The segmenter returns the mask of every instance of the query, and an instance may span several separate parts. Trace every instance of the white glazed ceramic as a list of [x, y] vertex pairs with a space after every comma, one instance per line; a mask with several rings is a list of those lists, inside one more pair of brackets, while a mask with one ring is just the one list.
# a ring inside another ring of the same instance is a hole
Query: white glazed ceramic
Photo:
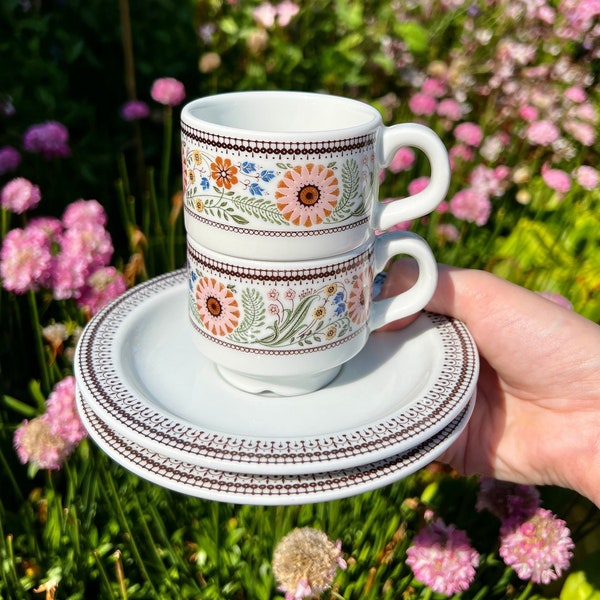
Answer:
[[[254, 259], [303, 260], [339, 254], [365, 243], [373, 230], [385, 230], [396, 224], [430, 213], [446, 195], [451, 171], [446, 149], [433, 131], [419, 124], [407, 123], [385, 127], [377, 110], [362, 102], [324, 94], [278, 91], [260, 91], [215, 95], [192, 101], [183, 108], [181, 118], [182, 164], [185, 224], [188, 234], [204, 246], [223, 253]], [[412, 196], [390, 203], [378, 203], [379, 171], [390, 163], [398, 148], [407, 146], [416, 147], [424, 152], [431, 166], [430, 182], [426, 189]]]
[[246, 393], [225, 383], [209, 358], [199, 355], [194, 345], [186, 311], [188, 299], [186, 271], [180, 270], [150, 280], [127, 291], [90, 320], [80, 339], [73, 364], [78, 388], [95, 413], [115, 432], [160, 455], [211, 469], [254, 474], [302, 474], [345, 469], [374, 462], [407, 451], [430, 438], [456, 418], [475, 391], [479, 366], [477, 350], [466, 327], [459, 320], [424, 312], [408, 327], [399, 331], [377, 332], [370, 336], [365, 348], [342, 368], [340, 375], [328, 386], [301, 398], [277, 398]]
[[378, 489], [408, 476], [436, 459], [456, 440], [468, 422], [475, 402], [474, 395], [456, 418], [437, 433], [404, 452], [372, 463], [336, 471], [293, 475], [241, 473], [218, 470], [187, 462], [183, 459], [160, 453], [155, 448], [150, 437], [140, 442], [133, 441], [113, 429], [92, 410], [87, 399], [77, 393], [77, 404], [83, 423], [91, 437], [102, 450], [116, 462], [135, 474], [153, 483], [181, 493], [213, 501], [258, 505], [291, 505], [330, 501], [343, 498]]
[[[282, 396], [305, 394], [327, 385], [339, 372], [342, 366], [364, 347], [370, 333], [388, 323], [418, 312], [432, 298], [437, 282], [437, 264], [429, 247], [421, 237], [407, 232], [391, 232], [379, 236], [346, 253], [318, 260], [302, 261], [262, 261], [239, 258], [219, 253], [201, 246], [188, 235], [189, 313], [198, 349], [216, 363], [221, 374], [229, 383], [248, 392], [259, 393], [269, 392]], [[419, 278], [412, 288], [392, 298], [372, 302], [373, 280], [389, 260], [399, 254], [413, 255], [419, 266]]]

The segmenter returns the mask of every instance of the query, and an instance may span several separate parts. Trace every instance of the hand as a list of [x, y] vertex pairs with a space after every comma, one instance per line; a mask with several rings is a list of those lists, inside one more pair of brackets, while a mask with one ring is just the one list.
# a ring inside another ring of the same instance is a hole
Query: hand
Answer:
[[[551, 484], [574, 489], [600, 506], [600, 326], [532, 292], [485, 272], [440, 265], [438, 287], [426, 310], [454, 317], [464, 322], [475, 340], [481, 357], [481, 368], [477, 389], [477, 399], [472, 417], [460, 437], [439, 459], [467, 475], [479, 474], [513, 482], [540, 485]], [[392, 296], [408, 288], [417, 279], [415, 262], [404, 259], [394, 263], [382, 289], [381, 297]], [[385, 327], [389, 329], [407, 326], [410, 318]]]

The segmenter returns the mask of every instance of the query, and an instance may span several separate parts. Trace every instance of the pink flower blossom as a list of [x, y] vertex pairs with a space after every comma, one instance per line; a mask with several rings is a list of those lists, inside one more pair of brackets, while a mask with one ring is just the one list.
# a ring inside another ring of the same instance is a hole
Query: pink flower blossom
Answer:
[[409, 100], [408, 104], [412, 114], [429, 116], [435, 113], [437, 105], [436, 99], [426, 94], [420, 93], [415, 93]]
[[500, 537], [501, 543], [499, 553], [506, 564], [514, 569], [519, 578], [537, 583], [547, 584], [558, 578], [569, 565], [574, 545], [570, 537], [570, 533], [564, 521], [554, 516], [549, 510], [538, 508], [535, 513], [524, 521], [509, 520], [501, 526]]
[[429, 185], [430, 179], [428, 176], [422, 176], [411, 181], [408, 186], [408, 191], [410, 195], [415, 195], [423, 190]]
[[472, 147], [478, 147], [481, 143], [483, 139], [483, 133], [481, 127], [475, 123], [469, 122], [465, 122], [458, 125], [454, 130], [454, 134], [457, 140]]
[[407, 147], [403, 147], [398, 149], [391, 162], [388, 168], [393, 173], [397, 173], [404, 171], [408, 169], [414, 164], [415, 158], [415, 154], [413, 150]]
[[421, 87], [421, 92], [425, 94], [436, 98], [440, 98], [446, 94], [446, 86], [444, 82], [437, 78], [433, 78], [431, 77], [426, 79], [423, 83]]
[[460, 238], [460, 233], [457, 227], [451, 224], [441, 224], [437, 226], [436, 232], [437, 236], [443, 241], [454, 242], [458, 241]]
[[96, 314], [99, 310], [126, 290], [126, 285], [124, 275], [111, 266], [99, 268], [89, 276], [77, 299], [77, 305], [88, 310], [91, 315]]
[[4, 146], [0, 148], [0, 175], [7, 174], [5, 173], [11, 172], [17, 169], [21, 162], [21, 155], [16, 149], [11, 146]]
[[412, 546], [408, 548], [406, 562], [412, 569], [416, 578], [436, 592], [451, 595], [468, 589], [475, 576], [475, 570], [479, 563], [479, 553], [471, 547], [469, 540], [465, 532], [457, 529], [452, 525], [446, 525], [440, 518], [427, 525], [415, 536]]
[[564, 93], [564, 97], [575, 103], [580, 104], [587, 100], [587, 95], [585, 91], [581, 87], [577, 86], [570, 86]]
[[134, 121], [143, 119], [149, 116], [149, 106], [145, 102], [138, 100], [131, 100], [122, 105], [120, 112], [121, 118], [126, 121]]
[[457, 144], [450, 148], [449, 153], [449, 157], [452, 169], [454, 169], [457, 161], [471, 162], [475, 157], [474, 152], [472, 148], [464, 144], [460, 143], [461, 144]]
[[539, 115], [538, 109], [530, 105], [520, 106], [518, 113], [521, 118], [528, 122], [531, 122], [537, 120]]
[[573, 114], [581, 120], [594, 124], [598, 122], [598, 116], [595, 108], [590, 102], [586, 102], [574, 108]]
[[165, 77], [163, 78], [158, 78], [153, 82], [150, 93], [152, 99], [161, 104], [169, 106], [177, 106], [184, 100], [186, 93], [184, 85], [177, 79], [170, 77]]
[[69, 135], [67, 128], [59, 122], [53, 121], [48, 121], [44, 123], [33, 125], [26, 130], [23, 137], [23, 145], [25, 149], [30, 152], [42, 154], [46, 159], [57, 158], [63, 158], [70, 155], [70, 149], [68, 145]]
[[56, 384], [46, 401], [46, 416], [51, 426], [51, 432], [64, 440], [69, 449], [73, 449], [79, 442], [87, 436], [86, 431], [76, 409], [75, 398], [75, 378], [72, 376], [68, 376]]
[[277, 17], [277, 21], [278, 25], [282, 27], [286, 27], [291, 22], [292, 18], [298, 14], [300, 10], [299, 6], [290, 0], [284, 0], [276, 6]]
[[253, 9], [253, 17], [258, 24], [266, 28], [270, 28], [274, 25], [277, 14], [277, 8], [269, 2], [264, 2]]
[[574, 176], [576, 180], [580, 186], [587, 190], [592, 190], [598, 187], [599, 179], [599, 175], [598, 171], [594, 168], [588, 165], [583, 165], [574, 170]]
[[95, 225], [103, 227], [107, 224], [107, 215], [102, 205], [96, 200], [88, 200], [80, 199], [69, 204], [64, 211], [62, 218], [63, 225], [67, 228], [76, 227], [81, 227], [87, 225]]
[[460, 104], [456, 100], [449, 98], [445, 98], [440, 101], [438, 105], [436, 110], [437, 114], [441, 117], [445, 117], [451, 121], [458, 121], [462, 116], [462, 108]]
[[558, 140], [560, 136], [560, 133], [558, 127], [548, 120], [533, 121], [527, 128], [525, 133], [526, 137], [530, 143], [543, 146], [552, 144]]
[[471, 186], [478, 191], [488, 196], [501, 197], [506, 190], [509, 183], [510, 170], [506, 166], [501, 166], [494, 168], [487, 167], [480, 164], [475, 167], [471, 173], [469, 179]]
[[68, 444], [58, 435], [52, 433], [51, 424], [46, 416], [42, 415], [31, 420], [24, 420], [14, 433], [13, 441], [16, 452], [22, 464], [33, 463], [37, 468], [55, 470], [60, 469], [69, 453]]
[[18, 214], [21, 214], [28, 210], [35, 208], [38, 204], [41, 198], [41, 193], [39, 187], [27, 179], [19, 177], [8, 182], [2, 189], [0, 196], [0, 203], [3, 208]]
[[563, 125], [564, 130], [572, 136], [575, 140], [579, 142], [584, 146], [588, 147], [593, 145], [596, 140], [596, 128], [588, 123], [572, 119], [565, 122]]
[[479, 227], [486, 224], [491, 213], [491, 203], [488, 196], [472, 188], [467, 188], [457, 192], [450, 201], [450, 211], [452, 215], [459, 219], [476, 223]]
[[49, 280], [52, 263], [52, 257], [50, 239], [41, 229], [28, 227], [24, 229], [16, 228], [9, 231], [4, 238], [0, 254], [0, 274], [4, 288], [17, 294], [21, 294], [37, 290]]
[[542, 179], [549, 187], [560, 193], [565, 193], [569, 191], [571, 186], [571, 180], [569, 175], [565, 171], [558, 169], [550, 168], [545, 165], [542, 168]]

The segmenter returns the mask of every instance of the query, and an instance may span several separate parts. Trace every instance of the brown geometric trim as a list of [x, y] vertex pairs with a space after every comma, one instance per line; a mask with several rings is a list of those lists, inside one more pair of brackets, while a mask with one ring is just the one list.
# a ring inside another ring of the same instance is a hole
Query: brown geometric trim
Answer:
[[244, 498], [252, 503], [257, 499], [291, 499], [295, 502], [318, 501], [318, 495], [342, 492], [347, 495], [359, 486], [375, 484], [379, 481], [386, 484], [413, 471], [426, 460], [433, 460], [434, 456], [428, 456], [441, 444], [462, 427], [470, 407], [464, 408], [455, 419], [435, 435], [403, 453], [361, 466], [329, 472], [293, 476], [285, 475], [266, 475], [237, 473], [205, 467], [162, 455], [123, 437], [113, 430], [94, 413], [86, 402], [78, 403], [86, 426], [97, 445], [119, 464], [141, 477], [173, 490], [211, 499], [215, 496], [224, 501], [240, 501]]
[[285, 142], [254, 140], [228, 137], [207, 132], [196, 129], [182, 122], [181, 127], [182, 135], [202, 146], [207, 146], [223, 152], [253, 156], [258, 155], [265, 157], [275, 157], [279, 159], [309, 157], [320, 157], [346, 153], [371, 147], [375, 144], [376, 134], [372, 133], [352, 138], [311, 142]]
[[291, 231], [255, 229], [240, 227], [235, 225], [217, 222], [207, 218], [185, 205], [184, 208], [186, 215], [196, 220], [205, 225], [229, 232], [234, 232], [239, 234], [281, 238], [307, 237], [334, 234], [363, 226], [369, 221], [369, 217], [364, 217], [359, 220], [343, 225], [333, 227], [324, 227], [320, 229], [289, 230]]
[[225, 263], [208, 257], [197, 252], [188, 241], [187, 247], [188, 255], [196, 265], [217, 273], [223, 277], [232, 277], [246, 281], [259, 282], [270, 282], [274, 284], [300, 282], [306, 282], [337, 277], [356, 270], [361, 267], [369, 265], [374, 251], [373, 245], [357, 256], [335, 265], [307, 269], [259, 268], [243, 267]]

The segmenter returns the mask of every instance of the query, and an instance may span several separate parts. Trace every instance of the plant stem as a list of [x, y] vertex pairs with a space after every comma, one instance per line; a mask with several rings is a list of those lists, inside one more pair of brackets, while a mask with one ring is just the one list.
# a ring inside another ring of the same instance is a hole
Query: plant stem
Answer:
[[168, 184], [172, 142], [173, 118], [172, 106], [165, 106], [164, 111], [164, 130], [163, 149], [161, 173], [161, 191], [163, 203], [163, 214], [166, 214], [168, 207], [169, 184]]
[[41, 374], [42, 391], [47, 395], [50, 391], [50, 381], [41, 331], [40, 321], [35, 294], [32, 290], [28, 290], [27, 294], [32, 318], [31, 322], [33, 328], [35, 348], [39, 363]]

